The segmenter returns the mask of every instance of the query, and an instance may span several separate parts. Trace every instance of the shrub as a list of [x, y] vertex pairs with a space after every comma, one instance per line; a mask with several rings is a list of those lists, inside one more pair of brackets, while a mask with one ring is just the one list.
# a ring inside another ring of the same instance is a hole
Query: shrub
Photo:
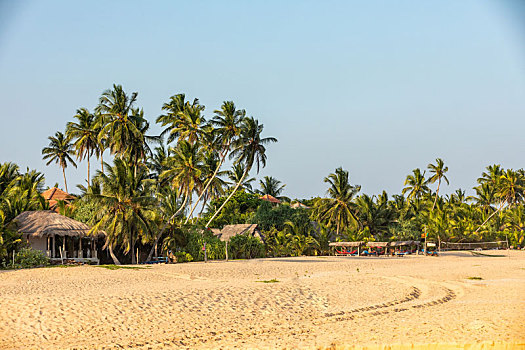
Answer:
[[44, 266], [49, 265], [50, 260], [43, 252], [38, 250], [34, 250], [30, 248], [22, 248], [15, 256], [15, 267], [20, 268], [28, 268]]
[[249, 259], [253, 258], [264, 257], [265, 247], [263, 243], [258, 239], [254, 237], [246, 235], [236, 235], [230, 239], [229, 250], [233, 259]]
[[181, 263], [194, 261], [193, 260], [193, 258], [191, 254], [184, 252], [175, 252], [174, 254], [177, 260], [177, 263]]

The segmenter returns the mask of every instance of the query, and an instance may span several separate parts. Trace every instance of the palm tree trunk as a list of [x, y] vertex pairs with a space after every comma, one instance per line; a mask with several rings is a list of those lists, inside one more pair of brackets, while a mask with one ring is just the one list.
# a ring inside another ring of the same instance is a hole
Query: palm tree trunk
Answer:
[[121, 265], [120, 261], [118, 259], [115, 255], [113, 251], [112, 245], [108, 245], [108, 247], [109, 253], [115, 265]]
[[146, 260], [147, 261], [151, 261], [153, 254], [155, 251], [155, 247], [157, 246], [158, 242], [168, 226], [170, 221], [172, 221], [179, 212], [185, 207], [188, 197], [189, 196], [185, 196], [185, 199], [181, 206], [177, 211], [175, 214], [173, 214], [171, 218], [169, 218], [168, 222], [164, 224], [162, 228], [159, 232], [156, 237], [153, 245], [150, 251]]
[[493, 213], [478, 227], [474, 233], [477, 233], [490, 219], [502, 209], [505, 202], [503, 201], [502, 200], [500, 207]]
[[229, 149], [229, 145], [228, 143], [227, 149], [222, 157], [222, 158], [219, 164], [214, 172], [212, 176], [207, 183], [205, 187], [199, 196], [193, 207], [191, 207], [191, 210], [188, 216], [185, 221], [185, 225], [189, 220], [189, 219], [192, 215], [195, 209], [202, 197], [206, 192], [211, 184], [214, 178], [215, 178], [223, 163], [227, 154], [227, 152]]
[[65, 167], [62, 167], [63, 173], [64, 182], [65, 186], [65, 190], [68, 194], [69, 193], [68, 190], [66, 178], [65, 173]]
[[440, 187], [441, 179], [439, 179], [438, 184], [438, 186], [436, 191], [436, 195], [432, 208], [432, 210], [431, 210], [432, 212], [436, 204], [438, 197]]
[[235, 193], [242, 183], [243, 181], [250, 169], [251, 168], [247, 166], [243, 175], [232, 192], [227, 198], [221, 206], [216, 212], [206, 225], [207, 228], [215, 218], [218, 215], [225, 205], [231, 198]]
[[88, 147], [87, 164], [87, 180], [88, 190], [90, 187], [90, 160], [89, 149]]
[[137, 263], [136, 261], [135, 250], [135, 240], [133, 236], [133, 232], [130, 233], [131, 237], [131, 264], [133, 265]]

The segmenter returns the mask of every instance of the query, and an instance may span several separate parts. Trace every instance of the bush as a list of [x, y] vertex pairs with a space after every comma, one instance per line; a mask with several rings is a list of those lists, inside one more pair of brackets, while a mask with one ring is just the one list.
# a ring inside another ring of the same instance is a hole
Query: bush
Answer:
[[30, 268], [35, 267], [46, 266], [50, 264], [50, 260], [43, 252], [38, 250], [34, 250], [30, 248], [22, 248], [15, 256], [15, 268]]
[[263, 257], [265, 252], [265, 247], [263, 243], [258, 239], [254, 237], [246, 235], [236, 235], [230, 239], [229, 247], [229, 251], [233, 259], [247, 259]]
[[204, 252], [202, 249], [205, 241], [206, 245], [207, 258], [211, 260], [220, 259], [225, 259], [225, 243], [221, 241], [208, 230], [193, 229], [186, 233], [186, 239], [187, 243], [185, 247], [183, 247], [184, 251], [189, 253], [195, 261], [204, 261]]
[[174, 254], [177, 260], [177, 263], [181, 263], [194, 261], [193, 260], [193, 258], [191, 254], [184, 252], [175, 252]]

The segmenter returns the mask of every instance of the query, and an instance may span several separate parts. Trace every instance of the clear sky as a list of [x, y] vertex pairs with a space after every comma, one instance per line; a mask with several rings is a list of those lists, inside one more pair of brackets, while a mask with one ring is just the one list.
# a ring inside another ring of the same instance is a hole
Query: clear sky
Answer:
[[[209, 118], [224, 100], [231, 100], [265, 124], [265, 135], [278, 137], [279, 142], [268, 147], [268, 165], [258, 176], [271, 175], [287, 184], [285, 196], [307, 198], [326, 193], [323, 178], [340, 166], [350, 171], [351, 183], [362, 184], [363, 192], [371, 194], [386, 190], [391, 194], [400, 192], [406, 175], [417, 167], [424, 168], [438, 156], [448, 165], [451, 184], [443, 190], [448, 193], [458, 188], [470, 189], [486, 165], [495, 163], [514, 168], [524, 167], [525, 140], [525, 2], [493, 0], [379, 1], [20, 1], [0, 0], [0, 162], [10, 161], [45, 172], [47, 185], [62, 184], [61, 169], [56, 165], [45, 166], [40, 150], [48, 144], [47, 137], [63, 129], [79, 107], [95, 108], [101, 93], [115, 83], [122, 84], [127, 92], [139, 92], [138, 103], [152, 125], [170, 95], [183, 92], [190, 98], [199, 97]], [[77, 169], [66, 169], [70, 185], [84, 182], [86, 172], [84, 163]], [[161, 129], [153, 124], [152, 133]]]

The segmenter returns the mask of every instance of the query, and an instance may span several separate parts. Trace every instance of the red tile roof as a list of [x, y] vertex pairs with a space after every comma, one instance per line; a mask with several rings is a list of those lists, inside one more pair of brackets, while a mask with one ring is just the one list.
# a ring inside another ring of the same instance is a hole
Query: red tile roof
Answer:
[[272, 196], [267, 194], [260, 197], [260, 199], [273, 203], [277, 203], [278, 204], [282, 202], [278, 199]]

